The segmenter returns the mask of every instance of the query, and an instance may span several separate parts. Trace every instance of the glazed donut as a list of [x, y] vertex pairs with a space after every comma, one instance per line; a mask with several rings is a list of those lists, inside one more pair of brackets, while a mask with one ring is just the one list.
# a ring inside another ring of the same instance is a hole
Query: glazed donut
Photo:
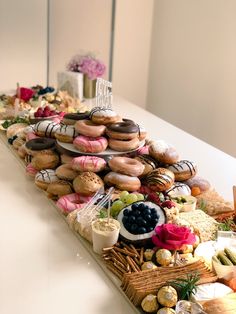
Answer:
[[59, 180], [59, 179], [56, 175], [54, 170], [50, 169], [44, 169], [46, 170], [42, 170], [36, 173], [35, 178], [35, 182], [36, 186], [40, 188], [40, 189], [47, 190], [48, 185], [52, 182], [55, 182]]
[[197, 171], [197, 168], [195, 163], [187, 160], [182, 160], [169, 166], [168, 169], [172, 171], [174, 173], [175, 177], [175, 181], [184, 181], [189, 179], [195, 176]]
[[199, 176], [196, 176], [188, 180], [183, 182], [188, 185], [191, 189], [193, 197], [194, 196], [196, 196], [204, 192], [208, 191], [211, 187], [211, 185], [208, 180], [205, 179]]
[[33, 167], [31, 163], [29, 163], [26, 167], [26, 174], [31, 177], [35, 178], [36, 173], [37, 175], [38, 170]]
[[52, 196], [62, 197], [61, 196], [73, 193], [73, 191], [72, 184], [67, 181], [62, 180], [58, 180], [60, 181], [53, 182], [49, 184], [46, 191], [48, 191], [46, 192]]
[[109, 108], [96, 107], [92, 109], [90, 113], [90, 118], [92, 121], [93, 122], [97, 124], [102, 124], [104, 125], [117, 122], [120, 118], [117, 114], [116, 112]]
[[60, 125], [52, 121], [48, 120], [43, 120], [35, 124], [34, 130], [35, 134], [41, 137], [45, 137], [54, 138], [56, 130], [60, 127]]
[[147, 175], [146, 180], [147, 186], [152, 190], [156, 192], [161, 192], [170, 189], [170, 188], [174, 183], [174, 173], [169, 170], [165, 168], [158, 168], [154, 170]]
[[32, 139], [26, 142], [25, 146], [26, 146], [27, 153], [33, 156], [40, 152], [41, 151], [50, 151], [55, 148], [55, 140], [50, 138], [42, 137], [43, 138], [37, 137], [39, 138]]
[[141, 175], [143, 177], [145, 176], [152, 171], [157, 168], [158, 164], [156, 160], [151, 157], [150, 155], [144, 154], [145, 155], [140, 155], [134, 158], [139, 161], [144, 165], [144, 169]]
[[104, 178], [104, 182], [108, 185], [113, 186], [121, 190], [123, 190], [131, 192], [137, 191], [141, 186], [141, 182], [140, 181], [137, 177], [133, 177], [122, 174], [121, 174], [114, 172], [109, 172]]
[[94, 156], [81, 156], [79, 157], [73, 158], [72, 162], [71, 163], [72, 169], [79, 171], [86, 171], [99, 172], [103, 170], [106, 166], [106, 161], [102, 158]]
[[104, 187], [104, 184], [102, 180], [99, 176], [92, 172], [88, 172], [83, 172], [76, 177], [73, 182], [73, 185], [75, 192], [80, 194], [90, 196], [97, 192], [99, 189]]
[[85, 136], [92, 137], [97, 137], [102, 136], [105, 132], [106, 127], [103, 125], [97, 125], [92, 122], [93, 121], [87, 120], [80, 120], [75, 123], [75, 128], [78, 133]]
[[42, 152], [38, 152], [35, 156], [34, 155], [31, 162], [33, 167], [37, 169], [38, 170], [48, 169], [52, 169], [56, 168], [59, 163], [59, 156], [56, 154], [52, 152], [48, 151], [40, 151]]
[[17, 138], [13, 140], [13, 144], [12, 144], [15, 149], [18, 150], [24, 143], [25, 145], [25, 140], [21, 139], [23, 138], [18, 137]]
[[67, 214], [75, 210], [79, 210], [81, 209], [90, 201], [91, 197], [85, 196], [83, 196], [77, 193], [74, 193], [60, 197], [56, 204], [56, 206], [63, 212], [61, 213]]
[[59, 178], [63, 180], [67, 180], [71, 181], [73, 180], [78, 176], [78, 172], [72, 169], [71, 165], [69, 164], [64, 164], [60, 166], [56, 169], [56, 174], [58, 177]]
[[179, 156], [175, 148], [165, 142], [166, 141], [160, 140], [156, 140], [158, 141], [151, 141], [149, 148], [149, 153], [152, 157], [158, 161], [162, 162], [166, 164], [173, 164], [177, 162], [179, 158]]
[[61, 163], [64, 164], [70, 164], [74, 157], [64, 154], [63, 153], [60, 157], [61, 159]]
[[80, 120], [89, 119], [90, 112], [89, 114], [89, 112], [86, 112], [82, 113], [71, 113], [65, 114], [63, 118], [62, 123], [66, 125], [73, 125], [77, 122], [76, 121]]
[[134, 150], [139, 147], [139, 141], [137, 137], [130, 140], [119, 140], [111, 139], [111, 137], [108, 141], [108, 144], [110, 148], [116, 151], [124, 152]]
[[139, 132], [138, 136], [140, 141], [142, 141], [146, 138], [147, 134], [147, 133], [146, 129], [142, 126], [138, 125], [139, 131]]
[[75, 130], [74, 126], [66, 125], [60, 125], [60, 127], [56, 130], [55, 134], [55, 138], [62, 142], [68, 143], [72, 143], [75, 137], [78, 135], [76, 131]]
[[166, 190], [165, 193], [167, 195], [171, 197], [183, 195], [191, 195], [191, 190], [188, 185], [181, 182], [175, 182], [170, 189]]
[[13, 124], [7, 128], [7, 130], [6, 135], [8, 139], [22, 132], [28, 125], [25, 123], [16, 123], [14, 124]]
[[107, 125], [106, 129], [106, 133], [109, 137], [113, 139], [124, 140], [130, 140], [134, 138], [137, 138], [139, 134], [139, 128], [133, 121], [126, 119], [125, 121], [121, 122], [113, 123], [109, 125]]
[[25, 144], [21, 145], [18, 149], [17, 152], [19, 156], [19, 157], [24, 159], [27, 153], [26, 150]]
[[108, 162], [109, 166], [113, 172], [116, 172], [134, 177], [138, 177], [139, 176], [143, 173], [145, 167], [144, 166], [141, 162], [135, 159], [130, 158], [126, 157], [114, 157]]
[[89, 153], [99, 153], [104, 151], [107, 147], [108, 143], [106, 138], [104, 137], [88, 137], [81, 135], [82, 136], [78, 136], [74, 139], [73, 144], [77, 150], [78, 149], [80, 152]]

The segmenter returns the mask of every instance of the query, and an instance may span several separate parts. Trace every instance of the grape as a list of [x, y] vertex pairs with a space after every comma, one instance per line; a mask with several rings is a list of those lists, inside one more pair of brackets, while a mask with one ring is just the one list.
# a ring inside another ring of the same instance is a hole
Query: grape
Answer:
[[114, 201], [111, 207], [111, 212], [112, 216], [117, 216], [122, 209], [123, 209], [125, 205], [124, 204], [121, 200], [117, 200], [115, 201]]
[[126, 196], [129, 195], [129, 192], [125, 191], [122, 191], [120, 194], [120, 200], [123, 202], [125, 202]]
[[137, 201], [143, 201], [144, 199], [144, 195], [140, 193], [138, 193], [136, 194], [137, 198]]
[[137, 197], [136, 194], [130, 194], [126, 196], [125, 203], [128, 204], [128, 205], [133, 203], [137, 201]]

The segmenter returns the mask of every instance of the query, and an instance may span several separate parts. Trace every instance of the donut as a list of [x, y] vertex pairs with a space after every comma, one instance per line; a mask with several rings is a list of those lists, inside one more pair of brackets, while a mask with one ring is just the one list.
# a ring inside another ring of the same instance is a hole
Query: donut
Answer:
[[113, 157], [108, 163], [112, 171], [131, 176], [136, 177], [140, 176], [143, 172], [145, 167], [144, 166], [141, 162], [135, 159], [126, 157]]
[[48, 185], [52, 182], [55, 182], [59, 180], [59, 179], [56, 175], [54, 170], [50, 169], [44, 169], [46, 170], [42, 170], [36, 173], [35, 178], [35, 182], [36, 186], [40, 188], [40, 189], [47, 190]]
[[30, 124], [32, 125], [29, 125], [23, 129], [23, 133], [26, 139], [27, 134], [30, 133], [34, 133], [34, 124]]
[[104, 137], [96, 137], [98, 138], [92, 137], [88, 137], [81, 135], [79, 136], [78, 136], [74, 139], [73, 144], [77, 150], [78, 149], [80, 152], [89, 153], [99, 153], [104, 151], [107, 147], [108, 143], [106, 138]]
[[27, 153], [33, 156], [39, 152], [42, 151], [50, 151], [55, 148], [55, 140], [50, 138], [42, 137], [43, 138], [37, 137], [39, 138], [32, 139], [26, 142], [25, 146], [26, 146]]
[[56, 169], [56, 174], [58, 177], [59, 178], [63, 180], [67, 180], [72, 181], [78, 176], [78, 172], [72, 169], [71, 165], [69, 164], [64, 164], [60, 166]]
[[108, 144], [110, 148], [116, 151], [124, 152], [134, 150], [139, 147], [139, 141], [137, 137], [130, 140], [118, 140], [110, 138], [108, 140]]
[[137, 149], [136, 154], [137, 155], [149, 155], [149, 146], [147, 145], [145, 145]]
[[168, 169], [172, 171], [174, 173], [176, 182], [177, 181], [184, 181], [189, 179], [195, 176], [197, 171], [197, 168], [195, 163], [191, 161], [186, 160], [182, 160], [169, 166]]
[[33, 167], [31, 163], [29, 163], [26, 167], [26, 174], [31, 177], [35, 178], [35, 176], [38, 171], [38, 170]]
[[31, 132], [27, 133], [26, 137], [26, 141], [28, 141], [32, 139], [39, 138], [39, 136], [37, 136], [34, 132]]
[[55, 138], [62, 142], [68, 143], [72, 143], [74, 139], [77, 135], [77, 131], [76, 133], [74, 126], [66, 125], [60, 125], [60, 127], [56, 130], [55, 134]]
[[187, 180], [183, 182], [189, 186], [191, 190], [191, 194], [194, 196], [196, 196], [204, 192], [208, 191], [211, 187], [211, 185], [208, 180], [205, 179], [199, 176], [194, 176], [194, 177]]
[[156, 140], [158, 141], [153, 141], [150, 143], [149, 150], [149, 154], [155, 159], [160, 162], [162, 162], [166, 164], [173, 164], [177, 162], [179, 158], [179, 156], [175, 148], [164, 141], [162, 140]]
[[6, 135], [8, 139], [11, 138], [16, 135], [23, 131], [28, 125], [29, 124], [23, 123], [17, 123], [13, 124], [7, 128], [7, 130]]
[[103, 125], [97, 125], [92, 122], [93, 121], [87, 120], [80, 120], [75, 123], [75, 129], [79, 134], [90, 137], [97, 137], [102, 136], [105, 132], [106, 127]]
[[18, 138], [14, 139], [12, 144], [15, 149], [18, 150], [20, 147], [21, 146], [24, 144], [25, 144], [25, 140], [19, 137], [16, 137]]
[[61, 163], [64, 164], [70, 164], [74, 157], [64, 154], [63, 153], [60, 157], [61, 159]]
[[99, 124], [107, 125], [108, 124], [117, 122], [120, 118], [117, 114], [116, 112], [109, 108], [96, 107], [92, 109], [90, 113], [90, 118], [94, 123]]
[[130, 140], [134, 138], [137, 138], [139, 134], [139, 128], [133, 121], [126, 119], [125, 121], [121, 122], [114, 123], [107, 125], [106, 129], [106, 133], [109, 137], [113, 139], [124, 140]]
[[170, 189], [171, 187], [174, 183], [174, 173], [169, 170], [165, 168], [157, 168], [148, 174], [145, 180], [148, 187], [152, 190], [156, 192], [161, 192]]
[[43, 120], [35, 124], [34, 130], [35, 134], [41, 137], [46, 137], [53, 138], [56, 136], [54, 136], [56, 131], [60, 126], [60, 125], [52, 121], [48, 120]]
[[61, 197], [61, 196], [73, 193], [73, 191], [72, 184], [67, 181], [61, 180], [59, 180], [55, 182], [51, 182], [48, 186], [46, 191], [50, 196], [54, 196]]
[[81, 156], [79, 157], [73, 158], [72, 162], [71, 163], [72, 169], [79, 171], [86, 171], [99, 172], [103, 170], [106, 166], [106, 161], [102, 158], [94, 156]]
[[63, 118], [62, 123], [66, 125], [73, 125], [77, 122], [76, 121], [80, 120], [89, 119], [90, 112], [89, 114], [89, 112], [86, 112], [82, 113], [71, 113], [65, 114]]
[[21, 145], [18, 149], [17, 152], [19, 156], [19, 157], [24, 159], [27, 153], [26, 150], [25, 144]]
[[104, 182], [108, 185], [113, 186], [120, 190], [123, 190], [131, 192], [137, 191], [141, 186], [141, 184], [140, 180], [136, 177], [132, 177], [127, 175], [121, 174], [114, 172], [109, 172], [104, 178]]
[[38, 170], [48, 169], [52, 169], [56, 168], [59, 163], [59, 156], [55, 153], [48, 151], [40, 151], [42, 152], [38, 152], [35, 156], [34, 155], [31, 162], [33, 167], [37, 169]]
[[99, 176], [92, 172], [86, 171], [88, 172], [83, 172], [76, 177], [73, 182], [73, 185], [75, 192], [83, 195], [90, 196], [97, 192], [100, 189], [104, 187], [104, 184], [102, 180]]
[[142, 141], [146, 138], [147, 134], [147, 132], [145, 128], [144, 127], [137, 124], [138, 128], [139, 128], [139, 132], [138, 136], [140, 141]]
[[27, 152], [24, 159], [27, 166], [30, 162], [31, 163], [33, 156], [28, 154]]
[[67, 214], [75, 210], [79, 210], [83, 208], [91, 199], [91, 197], [81, 195], [77, 193], [71, 193], [73, 194], [66, 195], [59, 198], [56, 204], [57, 207], [65, 214]]
[[191, 190], [188, 185], [181, 182], [175, 182], [170, 189], [166, 190], [165, 193], [167, 195], [171, 197], [175, 196], [186, 195], [191, 195]]
[[149, 173], [156, 168], [157, 168], [158, 164], [156, 160], [151, 157], [150, 155], [144, 154], [145, 155], [140, 155], [134, 158], [139, 161], [144, 165], [144, 169], [141, 175], [142, 177], [147, 175]]

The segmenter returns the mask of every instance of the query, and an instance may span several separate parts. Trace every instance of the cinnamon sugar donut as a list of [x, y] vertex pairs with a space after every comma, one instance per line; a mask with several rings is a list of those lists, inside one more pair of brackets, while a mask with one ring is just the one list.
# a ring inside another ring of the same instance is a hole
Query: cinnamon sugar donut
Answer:
[[125, 174], [131, 176], [136, 177], [140, 176], [143, 172], [145, 167], [144, 166], [141, 162], [135, 159], [130, 158], [126, 157], [114, 157], [108, 162], [109, 166], [113, 172], [117, 172], [123, 174]]
[[114, 172], [109, 172], [104, 178], [104, 182], [108, 185], [113, 186], [121, 190], [123, 190], [131, 192], [137, 191], [141, 186], [141, 182], [140, 181], [137, 177], [133, 177], [122, 174], [121, 174]]
[[56, 154], [52, 152], [48, 151], [43, 151], [39, 152], [33, 157], [31, 162], [33, 167], [37, 169], [37, 170], [50, 169], [54, 169], [59, 163], [59, 156]]
[[107, 147], [108, 143], [106, 138], [104, 137], [88, 137], [81, 135], [79, 136], [78, 136], [74, 139], [73, 144], [77, 150], [78, 149], [80, 152], [89, 153], [100, 153], [104, 151]]
[[147, 175], [146, 180], [147, 186], [154, 191], [159, 192], [161, 192], [169, 189], [174, 183], [174, 173], [169, 170], [165, 168], [158, 168], [154, 170]]
[[158, 140], [156, 141], [151, 141], [149, 148], [149, 154], [155, 159], [160, 162], [162, 162], [166, 164], [173, 164], [177, 162], [179, 158], [179, 156], [175, 148], [164, 141], [162, 140]]
[[102, 158], [94, 156], [81, 156], [79, 157], [73, 158], [72, 162], [71, 163], [72, 169], [79, 171], [86, 171], [99, 172], [103, 170], [106, 166], [106, 161]]
[[105, 132], [106, 127], [103, 125], [97, 125], [92, 122], [93, 121], [87, 120], [80, 120], [75, 123], [75, 129], [79, 134], [90, 137], [98, 137], [102, 136]]
[[139, 140], [137, 137], [130, 140], [118, 140], [110, 138], [109, 137], [108, 143], [109, 147], [113, 149], [114, 150], [122, 152], [130, 151], [135, 149], [138, 148], [139, 144]]
[[103, 188], [104, 184], [101, 178], [97, 175], [95, 173], [91, 172], [87, 171], [89, 172], [83, 172], [76, 177], [73, 182], [73, 185], [75, 192], [83, 195], [90, 196], [97, 192], [100, 188]]

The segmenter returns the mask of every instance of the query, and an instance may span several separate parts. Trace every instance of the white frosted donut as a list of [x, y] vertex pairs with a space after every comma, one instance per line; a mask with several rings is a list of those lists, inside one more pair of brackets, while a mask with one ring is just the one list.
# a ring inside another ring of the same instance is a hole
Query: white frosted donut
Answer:
[[74, 139], [73, 144], [75, 147], [77, 149], [82, 152], [87, 153], [99, 153], [104, 151], [107, 147], [108, 143], [106, 138], [104, 137], [96, 137], [98, 138], [92, 137], [81, 136], [83, 135], [79, 136], [78, 136]]
[[191, 190], [188, 185], [181, 182], [175, 182], [171, 188], [166, 191], [165, 190], [165, 194], [167, 194], [167, 195], [172, 197], [173, 196], [187, 195], [191, 195]]
[[83, 196], [77, 193], [74, 193], [70, 194], [60, 197], [56, 204], [57, 207], [65, 214], [67, 214], [75, 210], [81, 209], [90, 201], [91, 197], [87, 196]]
[[120, 119], [116, 112], [109, 108], [97, 107], [96, 107], [92, 109], [90, 113], [90, 119], [95, 123], [99, 124], [103, 124], [105, 125], [110, 123], [114, 123], [118, 121]]
[[141, 162], [135, 159], [130, 158], [126, 157], [113, 157], [108, 163], [112, 171], [127, 175], [136, 177], [140, 176], [143, 172], [145, 167], [144, 166]]
[[114, 172], [109, 172], [104, 178], [104, 182], [107, 184], [111, 186], [113, 186], [121, 190], [123, 190], [131, 192], [137, 191], [141, 186], [141, 182], [140, 181], [137, 177], [133, 177], [122, 174], [121, 174]]
[[94, 156], [81, 156], [79, 157], [73, 158], [73, 160], [71, 162], [72, 169], [79, 171], [91, 171], [96, 173], [97, 172], [101, 171], [105, 168], [106, 164], [106, 161], [102, 158]]
[[43, 137], [51, 137], [53, 138], [57, 129], [61, 126], [60, 125], [52, 121], [48, 120], [45, 120], [41, 121], [36, 124], [35, 123], [34, 131], [36, 135]]
[[46, 190], [48, 186], [50, 183], [58, 181], [59, 179], [56, 175], [55, 171], [51, 169], [46, 169], [39, 171], [35, 176], [35, 184], [40, 188]]
[[75, 123], [75, 128], [78, 133], [85, 136], [94, 137], [98, 137], [103, 135], [105, 131], [106, 127], [103, 125], [97, 125], [92, 122], [89, 120], [80, 120]]
[[78, 135], [74, 127], [75, 126], [65, 125], [60, 125], [60, 127], [56, 130], [55, 135], [56, 139], [57, 139], [62, 142], [68, 143], [72, 143], [74, 138]]

